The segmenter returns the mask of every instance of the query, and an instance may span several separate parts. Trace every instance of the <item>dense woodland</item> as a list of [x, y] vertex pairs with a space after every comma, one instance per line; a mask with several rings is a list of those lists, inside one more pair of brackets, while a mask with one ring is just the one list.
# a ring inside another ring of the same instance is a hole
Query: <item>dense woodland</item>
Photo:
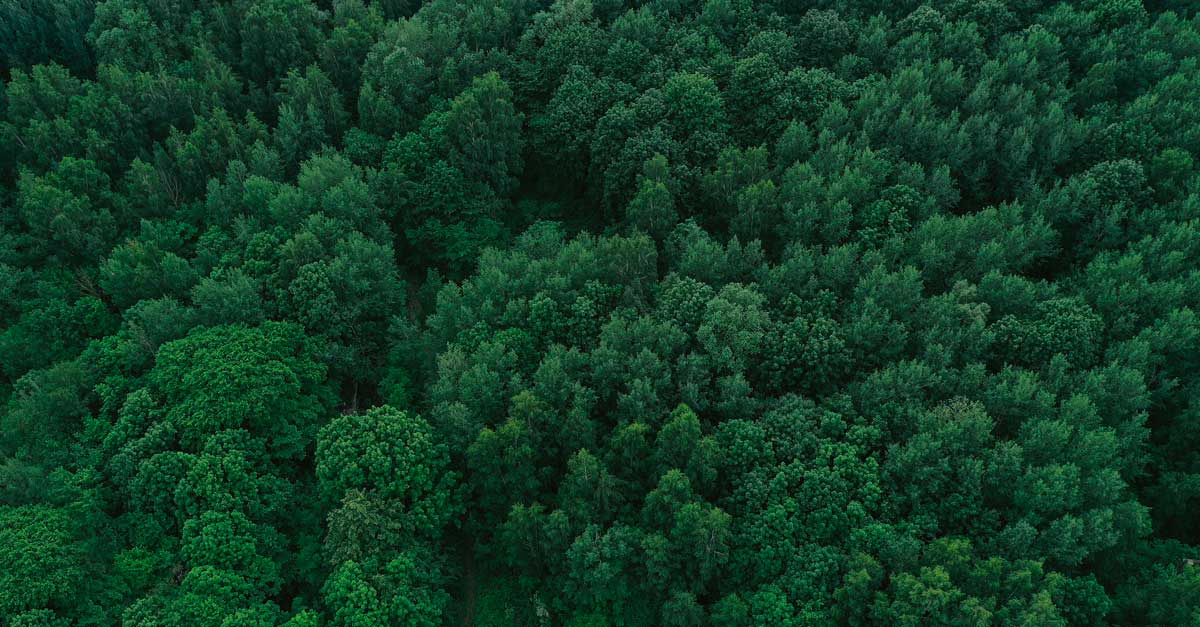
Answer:
[[0, 627], [750, 626], [1200, 626], [1200, 3], [1187, 0], [865, 0], [477, 0], [2, 0], [0, 25]]

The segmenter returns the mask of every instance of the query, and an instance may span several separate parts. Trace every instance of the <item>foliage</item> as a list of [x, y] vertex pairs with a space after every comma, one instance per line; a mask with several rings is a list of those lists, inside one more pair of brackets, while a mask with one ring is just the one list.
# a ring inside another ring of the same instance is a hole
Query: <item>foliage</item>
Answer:
[[1200, 317], [1200, 19], [1195, 1], [955, 2], [285, 0], [0, 0], [0, 550], [0, 627], [502, 625], [749, 627], [759, 625], [1187, 625], [1200, 623]]

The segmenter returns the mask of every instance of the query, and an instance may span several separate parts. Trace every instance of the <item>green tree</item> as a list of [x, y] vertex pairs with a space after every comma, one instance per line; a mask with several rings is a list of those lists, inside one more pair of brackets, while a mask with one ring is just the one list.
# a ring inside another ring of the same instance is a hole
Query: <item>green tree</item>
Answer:
[[298, 326], [288, 323], [265, 322], [260, 327], [224, 326], [196, 330], [186, 338], [165, 344], [159, 351], [149, 379], [167, 407], [165, 420], [174, 425], [184, 446], [196, 449], [209, 437], [222, 429], [247, 428], [253, 433], [266, 435], [271, 455], [284, 459], [301, 457], [314, 438], [317, 426], [329, 413], [331, 400], [324, 367], [314, 359], [315, 348]]
[[431, 571], [428, 558], [403, 552], [376, 571], [367, 570], [353, 561], [346, 561], [332, 573], [322, 589], [324, 599], [330, 611], [330, 624], [339, 627], [363, 627], [382, 624], [409, 625], [416, 627], [436, 627], [440, 625], [449, 599], [447, 594], [440, 589], [441, 575], [435, 569]]
[[86, 549], [76, 539], [76, 520], [70, 510], [44, 505], [29, 505], [17, 507], [0, 506], [0, 568], [1, 576], [0, 611], [9, 618], [30, 610], [62, 608], [67, 609], [74, 606], [72, 595], [80, 590], [88, 573], [86, 569]]
[[458, 474], [449, 469], [448, 451], [425, 421], [418, 416], [384, 405], [359, 414], [344, 415], [334, 419], [321, 429], [317, 442], [317, 477], [322, 498], [336, 503], [350, 490], [361, 490], [390, 501], [404, 513], [400, 522], [410, 534], [437, 539], [456, 516], [458, 499]]

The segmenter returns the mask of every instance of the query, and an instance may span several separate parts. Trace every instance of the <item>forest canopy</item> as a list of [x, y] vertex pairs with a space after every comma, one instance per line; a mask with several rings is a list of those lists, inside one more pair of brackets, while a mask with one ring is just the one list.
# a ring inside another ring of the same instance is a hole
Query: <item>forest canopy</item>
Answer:
[[1200, 4], [1187, 0], [810, 0], [5, 0], [0, 13], [0, 627], [401, 627], [1200, 626]]

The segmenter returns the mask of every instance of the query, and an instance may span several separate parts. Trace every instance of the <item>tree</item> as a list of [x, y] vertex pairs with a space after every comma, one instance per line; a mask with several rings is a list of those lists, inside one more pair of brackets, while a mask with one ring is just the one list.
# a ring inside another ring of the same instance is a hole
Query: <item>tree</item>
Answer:
[[340, 501], [349, 490], [365, 491], [380, 499], [395, 500], [392, 507], [399, 507], [403, 514], [400, 522], [409, 534], [436, 539], [456, 515], [458, 495], [457, 474], [449, 469], [448, 453], [426, 421], [415, 415], [384, 405], [362, 413], [339, 416], [322, 428], [317, 443], [317, 477], [322, 498], [332, 502]]
[[331, 401], [324, 366], [314, 360], [315, 348], [296, 324], [266, 322], [257, 327], [225, 326], [196, 330], [186, 338], [169, 343], [160, 348], [149, 379], [167, 407], [165, 419], [177, 428], [182, 443], [193, 450], [199, 449], [203, 442], [219, 430], [231, 428], [248, 428], [252, 433], [267, 435], [270, 453], [277, 458], [296, 458], [302, 456], [315, 435], [316, 425], [327, 415]]
[[709, 77], [693, 73], [680, 73], [671, 77], [663, 87], [663, 100], [669, 120], [673, 123], [677, 136], [681, 138], [690, 138], [701, 132], [723, 133], [726, 129], [727, 121], [722, 97], [714, 81]]
[[442, 623], [442, 617], [449, 599], [447, 594], [440, 590], [441, 576], [436, 570], [431, 571], [424, 556], [403, 553], [374, 572], [368, 571], [353, 561], [346, 561], [334, 571], [323, 587], [323, 596], [331, 611], [330, 624], [339, 627], [363, 627], [382, 624], [409, 625], [416, 627], [436, 627]]
[[483, 180], [502, 198], [510, 195], [522, 170], [521, 152], [523, 143], [520, 132], [524, 116], [513, 107], [511, 90], [498, 74], [493, 72], [473, 81], [470, 87], [451, 102], [443, 122], [446, 142], [456, 156], [465, 175], [472, 180]]
[[76, 541], [75, 520], [69, 510], [45, 505], [29, 505], [17, 507], [0, 506], [0, 580], [3, 584], [0, 596], [0, 612], [11, 617], [26, 611], [57, 607], [72, 608], [72, 594], [80, 589], [87, 574], [85, 567], [86, 549]]
[[321, 29], [327, 16], [312, 4], [298, 0], [271, 0], [267, 2], [254, 4], [245, 13], [239, 26], [241, 43], [241, 66], [248, 79], [270, 89], [291, 70], [306, 67], [313, 58], [323, 37]]
[[697, 338], [715, 363], [723, 364], [736, 369], [745, 365], [749, 359], [758, 354], [769, 319], [768, 314], [763, 311], [764, 298], [752, 287], [733, 283], [723, 287], [713, 300], [706, 305], [704, 316], [697, 333]]
[[31, 234], [40, 240], [40, 254], [63, 264], [95, 263], [110, 247], [115, 233], [115, 221], [109, 206], [109, 178], [90, 161], [66, 157], [56, 164], [51, 172], [41, 176], [28, 172], [23, 173], [18, 182], [18, 213]]
[[470, 481], [475, 493], [472, 500], [483, 510], [489, 512], [491, 524], [485, 526], [494, 529], [514, 504], [532, 503], [540, 491], [540, 483], [536, 467], [537, 452], [534, 447], [534, 437], [529, 428], [519, 419], [511, 418], [495, 430], [484, 427], [466, 452], [468, 466], [471, 470]]
[[324, 146], [335, 145], [338, 138], [343, 135], [349, 122], [349, 115], [344, 109], [343, 96], [324, 72], [317, 67], [309, 65], [302, 74], [293, 68], [282, 82], [282, 93], [275, 139], [278, 149], [286, 164], [293, 167], [309, 155], [315, 153]]
[[628, 223], [660, 240], [665, 236], [669, 228], [677, 222], [678, 217], [670, 187], [671, 181], [666, 159], [661, 155], [657, 155], [645, 162], [643, 174], [639, 178], [639, 190], [630, 203], [625, 215]]
[[51, 1], [47, 0], [26, 4], [6, 4], [0, 11], [0, 38], [4, 43], [0, 48], [0, 54], [4, 67], [26, 69], [37, 64], [57, 61], [65, 65], [78, 74], [86, 74], [94, 69], [92, 53], [84, 44], [84, 38], [93, 17], [94, 4], [81, 1]]

